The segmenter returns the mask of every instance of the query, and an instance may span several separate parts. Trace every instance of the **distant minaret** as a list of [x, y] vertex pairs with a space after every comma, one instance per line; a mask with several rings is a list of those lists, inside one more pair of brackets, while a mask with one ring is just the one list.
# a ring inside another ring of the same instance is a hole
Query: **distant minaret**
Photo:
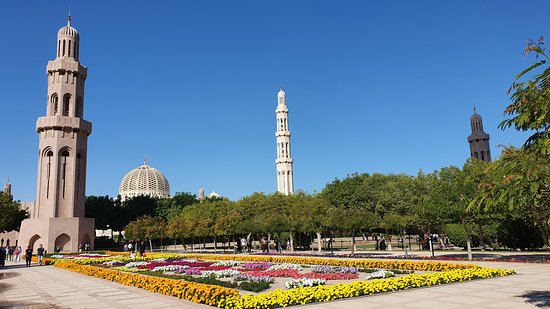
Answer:
[[205, 199], [205, 190], [202, 186], [200, 189], [199, 187], [199, 202], [201, 202], [202, 203]]
[[4, 187], [4, 193], [11, 196], [11, 184], [9, 183], [9, 179], [8, 179]]
[[278, 94], [278, 105], [276, 109], [277, 125], [276, 135], [277, 147], [277, 160], [276, 158], [277, 176], [278, 192], [279, 192], [285, 195], [293, 194], [293, 173], [292, 166], [293, 162], [291, 156], [290, 137], [291, 135], [288, 124], [288, 109], [286, 105], [285, 93], [281, 88]]
[[484, 161], [489, 162], [491, 161], [490, 148], [489, 142], [490, 138], [489, 134], [484, 132], [483, 127], [482, 117], [477, 113], [474, 107], [474, 113], [470, 119], [471, 128], [472, 132], [468, 139], [470, 146], [471, 157]]

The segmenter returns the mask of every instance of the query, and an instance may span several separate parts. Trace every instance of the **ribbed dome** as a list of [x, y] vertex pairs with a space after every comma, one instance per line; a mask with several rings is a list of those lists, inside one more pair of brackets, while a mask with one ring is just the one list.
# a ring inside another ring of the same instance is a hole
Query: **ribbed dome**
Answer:
[[161, 172], [156, 169], [151, 167], [144, 163], [145, 164], [127, 173], [120, 184], [119, 193], [123, 201], [134, 196], [146, 195], [153, 197], [165, 198], [170, 197], [170, 193], [169, 184], [165, 176]]
[[77, 38], [79, 38], [79, 34], [77, 30], [70, 25], [70, 17], [69, 17], [67, 26], [61, 28], [58, 32], [58, 37], [63, 36], [71, 36]]
[[475, 113], [471, 116], [470, 121], [473, 122], [478, 122], [482, 120], [481, 116], [479, 114]]

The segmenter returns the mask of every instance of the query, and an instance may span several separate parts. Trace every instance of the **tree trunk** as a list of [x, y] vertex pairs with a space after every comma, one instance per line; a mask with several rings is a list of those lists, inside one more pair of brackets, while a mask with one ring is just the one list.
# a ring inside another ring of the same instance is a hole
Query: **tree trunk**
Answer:
[[289, 233], [290, 247], [291, 248], [289, 248], [291, 252], [294, 252], [293, 236], [293, 232], [291, 230]]
[[352, 230], [352, 240], [351, 255], [353, 256], [355, 253], [355, 237], [354, 230]]
[[322, 251], [322, 245], [321, 232], [317, 231], [319, 232], [316, 232], [318, 244], [318, 252], [321, 253]]
[[213, 239], [214, 245], [214, 253], [217, 253], [217, 243], [215, 235]]
[[267, 253], [269, 253], [270, 241], [271, 234], [270, 233], [266, 234], [268, 235], [267, 240], [267, 249], [266, 247]]
[[151, 252], [153, 252], [153, 248], [151, 239], [149, 237], [150, 251]]
[[472, 261], [472, 254], [471, 247], [470, 234], [468, 229], [467, 226], [465, 219], [462, 219], [462, 223], [465, 233], [467, 241], [467, 242], [468, 260]]

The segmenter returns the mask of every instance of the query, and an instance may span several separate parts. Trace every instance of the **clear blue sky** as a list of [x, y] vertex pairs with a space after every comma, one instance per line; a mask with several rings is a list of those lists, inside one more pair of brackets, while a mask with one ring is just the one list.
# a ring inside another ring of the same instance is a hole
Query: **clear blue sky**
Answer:
[[[462, 166], [468, 155], [469, 118], [475, 105], [491, 138], [492, 156], [499, 154], [498, 144], [521, 145], [526, 135], [511, 130], [501, 131], [496, 127], [504, 118], [502, 111], [509, 101], [506, 92], [515, 74], [533, 62], [533, 58], [523, 56], [522, 50], [527, 39], [549, 34], [550, 1], [303, 1], [90, 1], [72, 0], [72, 24], [81, 34], [80, 61], [89, 68], [85, 97], [85, 118], [93, 123], [94, 130], [89, 139], [87, 195], [116, 195], [120, 181], [127, 172], [141, 164], [146, 154], [150, 165], [162, 171], [169, 180], [172, 194], [182, 191], [197, 192], [200, 185], [234, 199], [256, 192], [276, 191], [275, 162], [275, 111], [279, 86], [283, 86], [287, 95], [296, 188], [311, 192], [320, 191], [326, 183], [354, 172], [415, 174], [421, 169], [428, 172], [450, 165]], [[35, 200], [38, 136], [35, 130], [36, 118], [45, 115], [47, 87], [45, 73], [46, 61], [54, 59], [57, 30], [66, 24], [67, 1], [35, 1], [4, 1], [0, 7], [1, 60], [0, 130], [2, 137], [0, 156], [0, 180], [10, 178], [16, 198], [25, 201]]]

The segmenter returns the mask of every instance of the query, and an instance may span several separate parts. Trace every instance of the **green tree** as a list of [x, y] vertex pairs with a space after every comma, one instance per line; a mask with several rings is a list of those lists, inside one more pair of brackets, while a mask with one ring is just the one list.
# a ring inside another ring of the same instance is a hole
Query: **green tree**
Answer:
[[[512, 117], [503, 121], [499, 126], [502, 129], [513, 127], [519, 131], [535, 131], [525, 142], [524, 148], [539, 154], [546, 155], [550, 154], [550, 67], [547, 62], [550, 58], [546, 53], [544, 47], [544, 38], [542, 37], [537, 41], [529, 40], [524, 51], [525, 54], [534, 53], [538, 61], [521, 72], [516, 77], [508, 92], [511, 96], [512, 102], [505, 110], [505, 114]], [[520, 80], [534, 73], [536, 74], [529, 79]], [[543, 71], [539, 73], [535, 72]]]
[[[115, 207], [114, 200], [108, 196], [87, 196], [85, 202], [85, 216], [89, 218], [95, 218], [95, 229], [99, 229], [104, 230], [109, 228], [109, 227], [113, 228], [115, 226], [112, 225], [115, 220], [116, 215], [117, 216]], [[119, 227], [118, 231], [120, 231], [125, 224]]]
[[470, 208], [477, 208], [485, 211], [498, 210], [505, 212], [515, 212], [524, 214], [524, 218], [529, 218], [538, 229], [544, 241], [544, 246], [549, 247], [550, 223], [550, 161], [547, 156], [541, 156], [531, 151], [511, 147], [504, 150], [500, 159], [491, 166], [490, 172], [492, 176], [480, 185], [480, 195], [470, 203]]
[[127, 239], [132, 239], [144, 241], [149, 239], [150, 246], [151, 251], [152, 249], [152, 240], [161, 240], [161, 245], [163, 240], [166, 236], [166, 222], [163, 218], [159, 217], [142, 216], [128, 223], [124, 229]]
[[197, 196], [188, 192], [177, 192], [173, 197], [159, 200], [156, 209], [155, 208], [156, 215], [168, 219], [178, 214], [184, 207], [195, 204], [199, 203]]
[[3, 192], [0, 192], [0, 232], [3, 232], [15, 230], [18, 231], [20, 227], [21, 223], [24, 219], [28, 218], [28, 214], [26, 210], [20, 210], [20, 202], [14, 201], [12, 196]]

